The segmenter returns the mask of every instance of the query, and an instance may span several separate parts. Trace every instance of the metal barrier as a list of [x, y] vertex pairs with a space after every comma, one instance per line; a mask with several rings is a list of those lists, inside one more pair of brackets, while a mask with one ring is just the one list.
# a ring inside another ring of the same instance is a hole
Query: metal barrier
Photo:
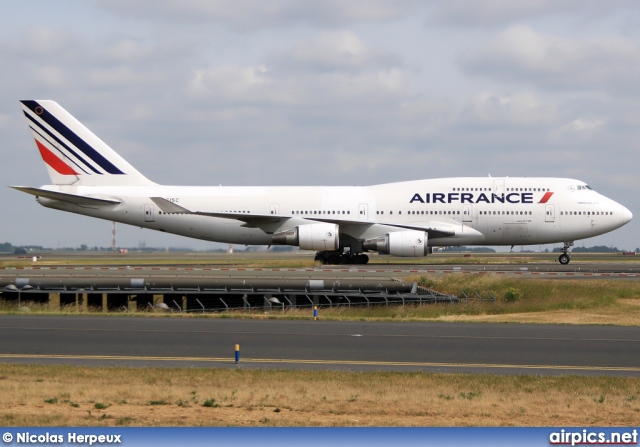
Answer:
[[[274, 304], [281, 306], [282, 310], [317, 306], [322, 307], [347, 307], [397, 304], [403, 306], [411, 304], [421, 305], [425, 303], [446, 302], [450, 303], [459, 301], [458, 297], [419, 287], [415, 283], [389, 280], [324, 280], [177, 278], [154, 277], [150, 278], [116, 278], [53, 276], [41, 277], [0, 277], [0, 291], [10, 284], [19, 284], [23, 299], [35, 298], [39, 294], [44, 297], [39, 301], [46, 301], [46, 293], [50, 303], [52, 295], [57, 295], [58, 304], [80, 303], [84, 306], [100, 303], [104, 310], [122, 308], [129, 310], [149, 308], [175, 309], [179, 312], [225, 312], [237, 310], [273, 309]], [[13, 289], [5, 289], [4, 295], [11, 297], [16, 293]], [[172, 303], [170, 308], [163, 303]]]

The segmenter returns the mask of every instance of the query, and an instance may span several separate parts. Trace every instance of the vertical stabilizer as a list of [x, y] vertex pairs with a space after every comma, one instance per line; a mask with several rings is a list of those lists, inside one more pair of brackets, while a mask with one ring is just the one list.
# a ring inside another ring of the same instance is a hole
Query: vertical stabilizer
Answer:
[[46, 100], [24, 100], [20, 102], [28, 124], [32, 132], [38, 149], [47, 168], [53, 184], [60, 185], [96, 186], [109, 185], [150, 185], [155, 184], [145, 177], [92, 132], [54, 101]]

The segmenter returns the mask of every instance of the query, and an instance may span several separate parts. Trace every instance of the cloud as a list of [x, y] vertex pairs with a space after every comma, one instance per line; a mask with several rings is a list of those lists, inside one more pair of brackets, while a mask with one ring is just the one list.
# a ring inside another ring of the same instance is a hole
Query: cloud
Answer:
[[635, 41], [621, 36], [592, 37], [580, 39], [542, 34], [527, 26], [513, 26], [498, 35], [483, 46], [466, 53], [458, 59], [458, 65], [465, 74], [483, 76], [498, 82], [506, 81], [521, 85], [526, 83], [544, 90], [581, 91], [588, 90], [604, 92], [615, 95], [639, 95], [640, 91], [637, 81], [640, 71], [640, 48]]
[[104, 56], [108, 57], [110, 61], [124, 63], [139, 63], [143, 61], [146, 63], [154, 59], [154, 51], [152, 45], [145, 43], [142, 39], [125, 36], [122, 36], [111, 40], [106, 46], [104, 50]]
[[605, 124], [605, 120], [601, 119], [587, 120], [578, 118], [562, 126], [551, 135], [556, 138], [561, 138], [568, 135], [571, 138], [588, 138]]
[[91, 40], [73, 32], [54, 28], [39, 27], [25, 29], [25, 39], [6, 39], [0, 46], [0, 57], [6, 61], [11, 60], [12, 69], [6, 73], [11, 79], [11, 88], [22, 85], [36, 86], [38, 90], [46, 90], [60, 95], [75, 92], [89, 91], [96, 95], [107, 90], [132, 93], [143, 84], [150, 87], [159, 82], [166, 82], [190, 53], [191, 49], [186, 41], [182, 46], [161, 38], [150, 44], [127, 36], [112, 37], [104, 40]]
[[471, 127], [499, 128], [512, 130], [539, 129], [550, 125], [558, 119], [557, 106], [546, 98], [542, 98], [530, 92], [522, 92], [513, 94], [492, 92], [492, 93], [485, 92], [475, 96], [469, 105], [465, 107], [461, 115], [461, 120], [467, 125]]
[[210, 102], [214, 101], [219, 105], [233, 103], [238, 104], [276, 102], [284, 102], [284, 97], [276, 91], [275, 82], [267, 77], [267, 70], [265, 66], [249, 66], [228, 65], [211, 68], [195, 70], [187, 91], [194, 100]]
[[373, 47], [368, 45], [353, 32], [348, 30], [322, 32], [318, 37], [297, 43], [293, 48], [270, 57], [270, 62], [281, 70], [289, 71], [294, 70], [310, 72], [317, 71], [336, 71], [340, 70], [357, 71], [368, 69], [374, 69], [396, 67], [401, 64], [398, 56]]
[[506, 0], [478, 0], [474, 1], [458, 0], [445, 0], [437, 2], [428, 15], [426, 21], [426, 25], [453, 25], [463, 27], [495, 27], [507, 25], [514, 22], [533, 19], [538, 17], [549, 16], [575, 14], [591, 6], [593, 2], [586, 0], [566, 0], [562, 1], [546, 0], [520, 0], [516, 1]]
[[6, 55], [22, 59], [27, 59], [43, 57], [49, 59], [54, 55], [58, 58], [64, 59], [73, 53], [72, 49], [78, 46], [82, 42], [78, 35], [72, 32], [51, 27], [25, 27], [20, 39], [7, 39], [1, 49]]
[[267, 63], [254, 65], [219, 65], [195, 70], [189, 85], [188, 91], [193, 100], [240, 106], [253, 105], [280, 107], [324, 107], [358, 103], [361, 105], [392, 101], [406, 94], [407, 84], [405, 74], [399, 66], [398, 58], [392, 54], [374, 50], [351, 31], [322, 32], [318, 37], [303, 41], [286, 50], [267, 56]]
[[310, 0], [274, 0], [268, 1], [254, 0], [140, 0], [133, 2], [126, 0], [101, 0], [97, 3], [103, 8], [120, 15], [146, 19], [158, 19], [166, 21], [207, 24], [207, 26], [221, 26], [233, 29], [240, 29], [245, 31], [287, 27], [302, 24], [320, 27], [342, 27], [349, 24], [363, 22], [377, 22], [393, 20], [409, 16], [419, 10], [421, 2], [417, 0], [398, 0], [391, 2], [384, 0], [353, 0], [349, 1], [333, 0], [320, 1]]

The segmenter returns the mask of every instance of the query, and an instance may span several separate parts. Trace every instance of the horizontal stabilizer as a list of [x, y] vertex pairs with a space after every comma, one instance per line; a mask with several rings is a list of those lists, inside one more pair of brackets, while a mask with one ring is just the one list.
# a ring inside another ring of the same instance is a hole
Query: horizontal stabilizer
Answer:
[[117, 200], [91, 197], [58, 192], [51, 191], [32, 187], [11, 186], [11, 188], [33, 195], [37, 197], [42, 197], [83, 206], [98, 206], [115, 205], [121, 203], [121, 202]]

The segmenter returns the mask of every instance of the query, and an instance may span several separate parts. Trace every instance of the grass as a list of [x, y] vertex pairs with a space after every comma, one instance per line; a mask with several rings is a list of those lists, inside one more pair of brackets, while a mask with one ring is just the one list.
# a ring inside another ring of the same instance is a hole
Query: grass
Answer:
[[[22, 426], [351, 426], [531, 426], [558, 425], [587, 426], [637, 426], [640, 419], [640, 378], [588, 377], [493, 376], [488, 375], [372, 372], [141, 368], [97, 368], [65, 366], [2, 364], [0, 368], [0, 424]], [[49, 403], [43, 404], [43, 396], [52, 396]]]
[[503, 277], [491, 274], [442, 275], [428, 280], [434, 289], [448, 293], [459, 295], [464, 291], [469, 295], [478, 290], [486, 297], [489, 290], [496, 297], [497, 301], [472, 301], [461, 306], [438, 306], [431, 311], [431, 318], [442, 318], [458, 316], [493, 316], [514, 317], [514, 321], [518, 321], [527, 316], [538, 322], [537, 317], [545, 315], [568, 316], [566, 322], [577, 322], [571, 320], [571, 316], [601, 315], [602, 318], [591, 318], [591, 323], [623, 324], [637, 325], [640, 320], [640, 283], [635, 281], [583, 280], [524, 279], [516, 277]]
[[[319, 314], [322, 319], [339, 320], [432, 321], [466, 321], [597, 324], [640, 325], [640, 283], [631, 281], [600, 280], [596, 281], [582, 280], [528, 279], [513, 278], [483, 273], [479, 274], [452, 274], [410, 279], [424, 282], [435, 290], [461, 296], [464, 290], [469, 296], [475, 296], [475, 290], [486, 299], [476, 299], [454, 304], [445, 303], [419, 306], [381, 306], [373, 307], [321, 309]], [[498, 300], [487, 300], [490, 291]]]

